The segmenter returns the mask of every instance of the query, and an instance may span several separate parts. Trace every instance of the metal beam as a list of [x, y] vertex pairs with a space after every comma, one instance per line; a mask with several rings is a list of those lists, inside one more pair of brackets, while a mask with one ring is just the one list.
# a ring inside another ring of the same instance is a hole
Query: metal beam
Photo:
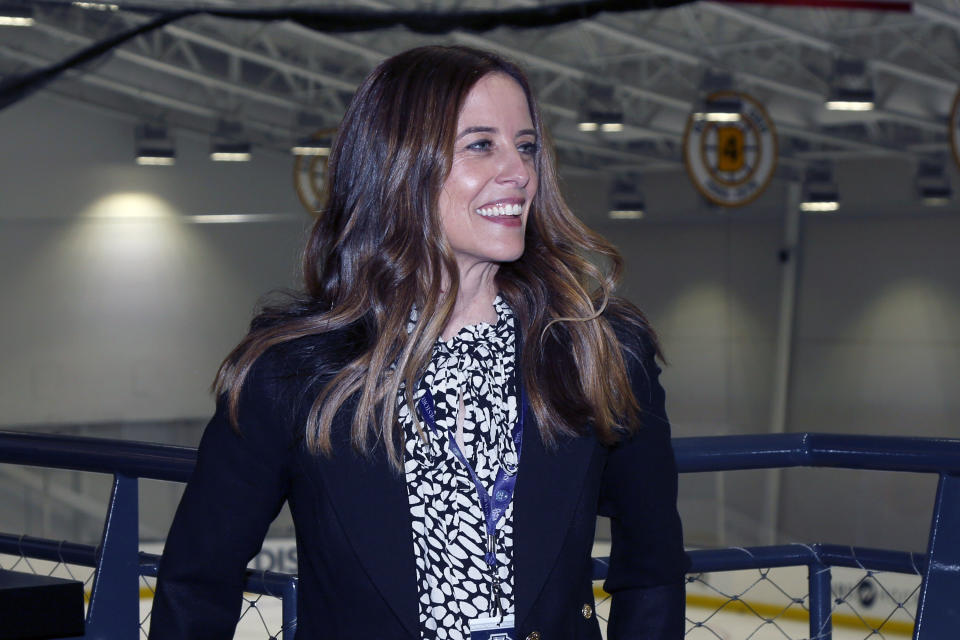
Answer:
[[[305, 105], [276, 95], [254, 90], [242, 85], [221, 79], [202, 73], [135, 53], [123, 48], [119, 48], [113, 51], [114, 58], [132, 63], [209, 87], [226, 91], [275, 106], [296, 110], [303, 110]], [[94, 40], [85, 36], [78, 35], [48, 24], [37, 22], [34, 26], [37, 30], [63, 39], [86, 45], [91, 44]]]
[[[533, 67], [542, 68], [581, 81], [587, 80], [591, 77], [586, 71], [555, 62], [527, 52], [502, 45], [478, 36], [457, 32], [452, 35], [456, 41], [479, 47], [489, 47], [493, 45], [501, 52]], [[778, 124], [776, 128], [795, 137], [842, 147], [848, 149], [863, 149], [872, 154], [902, 154], [907, 152], [887, 148], [881, 145], [845, 140], [787, 125]], [[669, 97], [640, 87], [631, 85], [619, 84], [617, 88], [629, 95], [633, 95], [667, 107], [689, 113], [692, 101]], [[786, 86], [785, 93], [823, 104], [824, 99], [822, 95], [796, 88], [781, 82], [748, 73], [738, 72], [737, 76], [751, 81], [757, 79], [766, 86], [778, 90]], [[889, 119], [899, 121], [909, 120], [908, 124], [921, 125], [941, 133], [945, 131], [945, 124], [928, 121], [922, 118], [877, 109], [877, 113]]]
[[947, 25], [956, 31], [960, 31], [960, 14], [945, 11], [928, 5], [918, 1], [912, 3], [912, 14], [928, 20], [935, 24], [942, 24]]
[[283, 61], [224, 42], [179, 26], [169, 25], [163, 28], [170, 35], [254, 62], [270, 68], [302, 77], [312, 79], [322, 84], [349, 92], [355, 91], [358, 84], [333, 75], [306, 69], [301, 66]]
[[[128, 84], [108, 79], [96, 74], [74, 74], [67, 76], [77, 81], [131, 97], [158, 106], [209, 119], [215, 123], [224, 115], [220, 111], [145, 89], [134, 87]], [[245, 118], [244, 123], [246, 128], [266, 134], [272, 139], [285, 135], [293, 135], [281, 125], [260, 122]], [[51, 62], [35, 55], [17, 51], [0, 44], [0, 53], [35, 66], [47, 66]]]
[[[856, 53], [844, 50], [839, 44], [778, 23], [750, 12], [721, 3], [707, 1], [700, 4], [706, 10], [788, 39], [830, 54], [843, 54], [850, 55]], [[957, 86], [955, 82], [889, 61], [877, 58], [871, 58], [867, 60], [870, 67], [911, 81], [929, 85], [941, 90], [951, 90]]]

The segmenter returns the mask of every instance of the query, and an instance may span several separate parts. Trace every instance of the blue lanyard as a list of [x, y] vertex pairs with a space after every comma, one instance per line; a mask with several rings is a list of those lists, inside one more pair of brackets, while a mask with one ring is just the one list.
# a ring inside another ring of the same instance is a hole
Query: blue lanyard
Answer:
[[[474, 484], [480, 505], [484, 514], [487, 538], [487, 542], [484, 558], [487, 564], [494, 570], [497, 564], [496, 553], [496, 525], [505, 513], [512, 499], [518, 473], [507, 474], [502, 466], [498, 470], [494, 484], [492, 496], [486, 491], [472, 466], [463, 454], [457, 443], [454, 430], [449, 430], [448, 434], [451, 448], [454, 455], [466, 468]], [[418, 400], [418, 407], [424, 420], [433, 432], [437, 432], [434, 398], [429, 390]], [[521, 385], [520, 392], [520, 410], [517, 422], [513, 427], [512, 438], [516, 446], [518, 462], [520, 458], [525, 407], [525, 396]]]

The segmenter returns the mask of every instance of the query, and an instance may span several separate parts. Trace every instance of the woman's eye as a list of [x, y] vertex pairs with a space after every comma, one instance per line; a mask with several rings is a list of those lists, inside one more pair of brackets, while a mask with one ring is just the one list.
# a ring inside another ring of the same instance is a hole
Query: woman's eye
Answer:
[[538, 150], [539, 146], [536, 142], [526, 142], [518, 145], [518, 150], [523, 154], [532, 156], [536, 154]]
[[477, 140], [467, 145], [467, 149], [478, 151], [486, 151], [490, 149], [492, 145], [491, 141], [487, 140]]

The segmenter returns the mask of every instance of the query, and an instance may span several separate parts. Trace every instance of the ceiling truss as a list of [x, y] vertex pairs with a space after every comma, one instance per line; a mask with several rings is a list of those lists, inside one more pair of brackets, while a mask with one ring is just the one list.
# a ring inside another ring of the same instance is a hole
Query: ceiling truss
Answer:
[[[377, 62], [405, 48], [438, 41], [493, 49], [519, 61], [529, 71], [550, 124], [562, 163], [573, 169], [603, 171], [676, 169], [682, 166], [682, 141], [691, 106], [702, 96], [701, 79], [706, 72], [730, 74], [733, 89], [745, 91], [764, 104], [778, 129], [780, 161], [789, 168], [811, 161], [882, 155], [911, 158], [944, 153], [948, 146], [947, 115], [960, 81], [960, 5], [954, 0], [923, 0], [912, 14], [800, 9], [701, 2], [667, 10], [606, 15], [558, 27], [528, 30], [497, 30], [483, 36], [461, 32], [430, 38], [398, 29], [334, 35], [317, 32], [288, 22], [256, 23], [195, 16], [135, 39], [84, 68], [72, 71], [48, 87], [56, 93], [177, 128], [212, 134], [222, 120], [241, 122], [253, 144], [282, 149], [309, 127], [336, 126], [353, 91]], [[132, 13], [83, 10], [65, 5], [38, 5], [32, 29], [6, 29], [0, 49], [0, 75], [13, 75], [53, 63], [92, 43], [141, 23], [145, 19]], [[865, 114], [827, 112], [823, 105], [837, 58], [865, 60], [878, 95], [877, 109]], [[626, 127], [620, 134], [584, 134], [576, 128], [577, 117], [596, 86], [609, 87], [614, 105], [625, 113]], [[417, 9], [424, 5], [410, 0], [367, 0], [361, 4], [376, 9]], [[283, 1], [220, 1], [215, 4], [232, 7], [284, 5]], [[497, 6], [537, 6], [535, 0], [500, 2]], [[437, 10], [454, 8], [442, 2], [430, 3]]]

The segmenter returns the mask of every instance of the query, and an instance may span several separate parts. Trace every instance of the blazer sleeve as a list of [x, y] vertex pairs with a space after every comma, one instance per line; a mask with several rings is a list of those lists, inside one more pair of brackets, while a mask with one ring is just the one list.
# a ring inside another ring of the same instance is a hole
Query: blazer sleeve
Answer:
[[245, 384], [241, 396], [238, 433], [230, 424], [225, 400], [221, 397], [215, 414], [205, 429], [199, 448], [197, 463], [175, 515], [160, 563], [149, 636], [151, 640], [232, 639], [241, 610], [243, 581], [247, 564], [259, 551], [268, 528], [283, 504], [289, 486], [291, 443], [280, 418], [283, 414], [278, 404], [267, 354], [257, 362]]
[[678, 474], [671, 443], [670, 427], [665, 410], [665, 393], [659, 382], [660, 369], [655, 362], [653, 344], [643, 339], [632, 354], [626, 355], [631, 384], [640, 407], [641, 424], [632, 436], [611, 448], [602, 480], [599, 513], [610, 517], [612, 542], [609, 571], [603, 588], [612, 595], [607, 639], [679, 640], [684, 636], [685, 575], [689, 567], [689, 560], [683, 548], [681, 523], [677, 509]]

